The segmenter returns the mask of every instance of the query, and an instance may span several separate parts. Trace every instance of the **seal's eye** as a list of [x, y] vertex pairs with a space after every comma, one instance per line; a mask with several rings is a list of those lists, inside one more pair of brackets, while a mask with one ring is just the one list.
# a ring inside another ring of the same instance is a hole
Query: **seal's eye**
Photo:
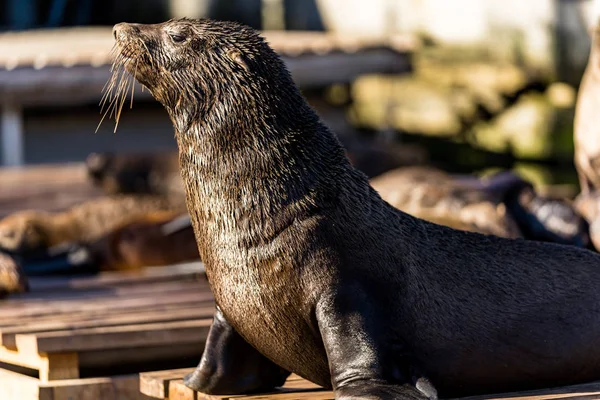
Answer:
[[184, 35], [176, 33], [169, 33], [169, 35], [171, 39], [174, 43], [182, 43], [186, 38]]

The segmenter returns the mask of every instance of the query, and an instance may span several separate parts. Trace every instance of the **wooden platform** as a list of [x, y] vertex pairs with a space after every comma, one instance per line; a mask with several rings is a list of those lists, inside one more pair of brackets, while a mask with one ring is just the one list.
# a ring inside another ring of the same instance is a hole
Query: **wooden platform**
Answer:
[[[291, 375], [284, 386], [275, 392], [243, 396], [234, 395], [226, 396], [212, 396], [195, 392], [185, 386], [182, 379], [185, 374], [192, 372], [193, 368], [178, 369], [144, 373], [140, 374], [140, 391], [151, 399], [180, 400], [223, 400], [234, 399], [257, 400], [261, 399], [278, 400], [301, 400], [305, 399], [322, 400], [334, 400], [332, 391], [324, 390], [318, 386], [295, 375]], [[583, 400], [600, 399], [600, 382], [581, 385], [537, 391], [468, 397], [459, 400], [543, 400], [558, 399]]]
[[94, 400], [147, 399], [139, 391], [139, 372], [191, 359], [186, 366], [197, 362], [201, 354], [214, 311], [213, 298], [205, 279], [201, 262], [176, 266], [149, 268], [137, 274], [109, 273], [87, 278], [31, 278], [32, 293], [12, 296], [0, 303], [0, 399], [5, 400]]

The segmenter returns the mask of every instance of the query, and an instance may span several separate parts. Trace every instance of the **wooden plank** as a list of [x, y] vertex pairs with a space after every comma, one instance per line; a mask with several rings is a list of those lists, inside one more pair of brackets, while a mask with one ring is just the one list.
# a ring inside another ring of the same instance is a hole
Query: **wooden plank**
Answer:
[[78, 355], [75, 353], [68, 353], [64, 354], [55, 354], [47, 356], [41, 356], [44, 361], [39, 370], [39, 378], [41, 382], [47, 382], [53, 380], [79, 378], [79, 370]]
[[208, 399], [213, 400], [220, 399], [250, 399], [275, 398], [290, 399], [295, 398], [302, 399], [306, 398], [325, 399], [333, 399], [331, 393], [312, 383], [301, 378], [294, 374], [290, 375], [283, 387], [271, 393], [252, 395], [254, 396], [240, 395], [234, 395], [216, 396], [197, 393], [185, 386], [182, 379], [188, 373], [193, 372], [194, 368], [180, 369], [142, 373], [140, 375], [140, 391], [148, 396], [159, 399], [167, 398], [170, 400], [193, 400]]
[[477, 396], [471, 396], [462, 398], [459, 400], [536, 400], [571, 399], [600, 399], [600, 381], [583, 384], [537, 390], [518, 392], [493, 394]]
[[196, 343], [199, 339], [205, 339], [213, 319], [203, 319], [191, 321], [181, 321], [151, 324], [141, 324], [122, 326], [84, 329], [71, 331], [60, 331], [35, 334], [16, 335], [16, 341], [19, 352], [36, 353], [42, 354], [125, 348], [163, 345], [167, 346], [174, 343]]
[[106, 298], [140, 297], [144, 295], [164, 296], [172, 292], [180, 292], [188, 290], [193, 291], [203, 290], [208, 291], [209, 287], [207, 282], [203, 282], [199, 280], [190, 279], [164, 282], [156, 282], [138, 285], [134, 284], [130, 285], [107, 287], [100, 287], [83, 290], [69, 290], [38, 293], [33, 292], [21, 294], [10, 298], [0, 304], [0, 309], [13, 309], [16, 307], [31, 307], [41, 305], [46, 305], [50, 301], [54, 302], [65, 301], [75, 301], [79, 304], [83, 301], [89, 300], [94, 301], [102, 301]]
[[112, 287], [78, 290], [71, 290], [67, 289], [55, 292], [16, 294], [0, 302], [0, 313], [3, 317], [16, 316], [24, 316], [26, 311], [32, 311], [36, 309], [44, 310], [51, 306], [92, 304], [109, 300], [115, 301], [117, 297], [124, 299], [130, 299], [149, 297], [169, 297], [174, 293], [198, 293], [211, 294], [209, 284], [198, 280], [190, 279], [189, 280], [169, 281], [163, 283], [159, 281], [151, 283], [139, 285], [134, 284], [121, 287]]
[[105, 310], [110, 307], [116, 310], [155, 307], [159, 307], [164, 305], [210, 301], [214, 301], [212, 294], [206, 291], [196, 291], [185, 293], [174, 293], [167, 296], [161, 295], [155, 295], [154, 297], [150, 294], [143, 297], [116, 299], [107, 298], [99, 301], [80, 303], [70, 301], [60, 302], [49, 302], [46, 306], [42, 305], [35, 307], [23, 307], [20, 309], [13, 307], [5, 309], [0, 308], [0, 314], [3, 318], [26, 317], [31, 317], [47, 315], [69, 313], [75, 309], [78, 311], [93, 312]]
[[115, 365], [156, 363], [166, 361], [193, 359], [195, 364], [199, 361], [203, 351], [205, 343], [205, 338], [198, 338], [197, 342], [178, 344], [175, 343], [168, 346], [158, 346], [105, 350], [99, 350], [82, 352], [78, 352], [79, 362], [80, 368], [103, 368], [110, 367]]
[[[261, 399], [278, 400], [304, 399], [327, 400], [333, 400], [333, 393], [301, 378], [293, 374], [288, 379], [284, 387], [274, 392], [254, 395], [226, 395], [220, 396], [208, 395], [192, 391], [183, 384], [182, 377], [194, 370], [194, 368], [186, 368], [173, 370], [148, 372], [140, 374], [140, 391], [153, 399], [183, 400], [219, 400], [234, 399], [257, 400]], [[453, 400], [519, 400], [600, 399], [600, 381], [584, 384], [564, 387], [514, 393], [493, 394], [463, 398]]]
[[206, 306], [190, 305], [185, 308], [169, 312], [165, 312], [152, 310], [135, 313], [119, 314], [96, 317], [92, 316], [90, 319], [80, 318], [74, 321], [66, 321], [61, 319], [48, 322], [35, 322], [31, 324], [26, 324], [0, 329], [0, 345], [4, 346], [10, 349], [16, 349], [16, 343], [15, 338], [17, 334], [36, 333], [65, 330], [72, 330], [90, 328], [105, 327], [146, 323], [168, 322], [211, 318], [214, 313], [215, 308], [211, 305]]
[[122, 376], [58, 381], [40, 385], [40, 392], [48, 392], [49, 399], [56, 400], [150, 400], [150, 398], [139, 392], [139, 377], [135, 375]]
[[41, 398], [39, 392], [39, 382], [37, 379], [6, 370], [0, 369], [0, 399], [11, 400], [52, 400], [54, 399]]
[[9, 364], [15, 365], [32, 369], [39, 370], [44, 367], [47, 362], [47, 359], [34, 352], [19, 352], [15, 350], [11, 350], [4, 347], [0, 346], [0, 361]]
[[198, 400], [198, 393], [184, 385], [183, 381], [182, 379], [178, 379], [170, 382], [168, 389], [168, 400]]
[[33, 369], [39, 371], [40, 378], [43, 382], [54, 379], [59, 379], [78, 378], [79, 376], [77, 354], [64, 354], [48, 356], [38, 354], [32, 351], [23, 351], [17, 352], [0, 346], [0, 359], [5, 363]]
[[151, 398], [139, 392], [139, 377], [135, 375], [95, 378], [55, 381], [47, 383], [42, 383], [35, 378], [0, 369], [0, 399], [5, 400], [151, 400]]
[[[283, 387], [275, 390], [273, 392], [253, 395], [225, 395], [221, 396], [209, 395], [201, 393], [196, 393], [197, 400], [223, 400], [236, 399], [255, 400], [262, 399], [301, 400], [305, 399], [326, 400], [334, 400], [333, 392], [327, 390], [294, 374], [292, 374], [287, 380]], [[180, 382], [172, 381], [170, 385], [176, 387]]]
[[144, 284], [148, 283], [177, 281], [191, 279], [196, 279], [200, 281], [204, 281], [203, 275], [205, 271], [203, 262], [192, 262], [160, 267], [151, 267], [145, 268], [139, 271], [103, 272], [93, 276], [87, 277], [45, 277], [43, 278], [33, 277], [29, 279], [30, 286], [33, 293], [38, 293], [44, 291], [76, 290], [109, 287], [122, 286], [134, 284]]
[[0, 322], [0, 331], [4, 331], [4, 329], [10, 329], [14, 327], [19, 327], [19, 320], [23, 327], [33, 324], [53, 323], [55, 321], [59, 320], [64, 323], [89, 320], [95, 318], [110, 318], [116, 316], [125, 316], [148, 312], [163, 313], [168, 313], [192, 307], [214, 307], [214, 302], [211, 298], [210, 300], [198, 302], [186, 302], [162, 305], [148, 302], [145, 306], [136, 308], [120, 309], [109, 308], [91, 311], [75, 311], [68, 313], [43, 315], [24, 317], [20, 319], [16, 318], [7, 319]]
[[194, 371], [194, 368], [181, 368], [183, 369], [178, 369], [162, 371], [156, 371], [141, 373], [140, 376], [140, 391], [146, 395], [150, 396], [150, 397], [163, 399], [169, 397], [169, 383], [173, 380], [180, 379], [184, 376]]

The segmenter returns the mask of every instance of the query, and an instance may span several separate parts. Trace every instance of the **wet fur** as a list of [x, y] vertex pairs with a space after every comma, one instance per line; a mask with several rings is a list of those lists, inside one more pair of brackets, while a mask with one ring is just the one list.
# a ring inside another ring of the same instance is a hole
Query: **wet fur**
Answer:
[[[202, 260], [225, 326], [230, 326], [248, 343], [276, 365], [326, 387], [334, 387], [336, 399], [435, 399], [435, 389], [420, 383], [428, 377], [442, 397], [535, 388], [600, 379], [600, 350], [595, 342], [600, 333], [600, 255], [574, 247], [490, 236], [455, 230], [412, 217], [387, 204], [369, 184], [365, 175], [351, 166], [339, 142], [304, 100], [280, 59], [252, 29], [228, 22], [176, 20], [156, 25], [116, 25], [115, 32], [118, 48], [134, 57], [124, 65], [165, 106], [175, 126], [187, 202]], [[226, 391], [227, 371], [234, 371], [226, 345], [220, 344], [217, 352], [206, 351], [196, 373], [185, 380], [192, 388], [209, 392]], [[175, 43], [172, 35], [185, 36], [183, 43]], [[241, 362], [250, 349], [238, 352]]]

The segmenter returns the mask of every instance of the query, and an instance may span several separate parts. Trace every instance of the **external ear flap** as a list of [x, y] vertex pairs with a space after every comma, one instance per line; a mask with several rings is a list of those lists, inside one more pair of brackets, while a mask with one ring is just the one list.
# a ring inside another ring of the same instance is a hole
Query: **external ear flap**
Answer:
[[227, 53], [228, 57], [238, 65], [246, 71], [249, 71], [249, 68], [244, 58], [241, 53], [241, 52], [236, 49], [231, 49], [227, 51]]

